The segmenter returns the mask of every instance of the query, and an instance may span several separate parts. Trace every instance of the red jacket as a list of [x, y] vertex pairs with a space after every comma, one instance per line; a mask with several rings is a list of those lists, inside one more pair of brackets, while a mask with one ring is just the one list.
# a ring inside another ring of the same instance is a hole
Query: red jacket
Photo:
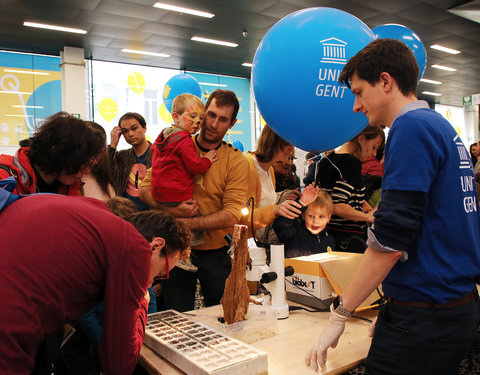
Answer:
[[[13, 156], [4, 154], [0, 155], [0, 180], [12, 176], [14, 176], [17, 182], [17, 186], [13, 193], [16, 194], [32, 194], [36, 192], [37, 180], [34, 170], [30, 162], [28, 155], [29, 147], [23, 147], [18, 149], [17, 153]], [[79, 192], [82, 182], [78, 181], [79, 182], [69, 186], [65, 185], [60, 185], [57, 192], [58, 194], [74, 196], [80, 195]]]
[[195, 185], [195, 175], [205, 173], [211, 165], [211, 161], [205, 157], [199, 157], [196, 152], [195, 146], [190, 134], [185, 131], [179, 131], [164, 137], [165, 128], [157, 138], [153, 146], [152, 179], [151, 183], [153, 196], [158, 202], [181, 202], [192, 198]]

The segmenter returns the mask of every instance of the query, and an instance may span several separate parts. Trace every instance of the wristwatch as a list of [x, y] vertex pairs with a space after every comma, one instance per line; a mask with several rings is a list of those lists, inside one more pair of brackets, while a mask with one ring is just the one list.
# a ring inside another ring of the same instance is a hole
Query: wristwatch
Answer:
[[339, 294], [333, 301], [333, 311], [338, 314], [346, 317], [350, 317], [352, 316], [352, 312], [349, 311], [344, 308]]

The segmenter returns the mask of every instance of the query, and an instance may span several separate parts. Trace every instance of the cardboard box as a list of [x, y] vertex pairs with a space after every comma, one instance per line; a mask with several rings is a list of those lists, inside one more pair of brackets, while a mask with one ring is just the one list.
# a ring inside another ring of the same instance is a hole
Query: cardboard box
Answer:
[[[292, 276], [286, 277], [286, 285], [287, 299], [296, 302], [321, 309], [327, 309], [336, 295], [341, 295], [350, 281], [362, 258], [362, 254], [339, 252], [327, 252], [301, 257], [285, 259], [285, 266], [292, 266], [295, 272]], [[359, 307], [357, 311], [369, 308], [371, 304], [381, 297], [375, 290]]]

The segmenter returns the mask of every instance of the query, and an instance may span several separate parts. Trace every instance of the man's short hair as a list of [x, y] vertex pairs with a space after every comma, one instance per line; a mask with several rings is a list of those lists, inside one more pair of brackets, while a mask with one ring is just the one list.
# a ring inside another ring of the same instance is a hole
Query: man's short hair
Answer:
[[172, 108], [171, 113], [175, 112], [179, 114], [183, 114], [188, 108], [194, 105], [200, 106], [204, 107], [205, 105], [201, 99], [195, 95], [189, 93], [185, 93], [179, 95], [175, 97], [172, 104]]
[[165, 241], [165, 247], [162, 249], [161, 254], [165, 254], [165, 249], [169, 251], [178, 251], [182, 252], [188, 249], [190, 246], [191, 233], [183, 222], [168, 214], [162, 211], [156, 210], [149, 210], [151, 211], [136, 212], [123, 218], [132, 224], [147, 241], [150, 242], [157, 237], [162, 237]]
[[239, 110], [239, 102], [234, 92], [229, 90], [216, 89], [212, 92], [207, 101], [206, 106], [207, 111], [213, 99], [217, 100], [216, 101], [216, 105], [220, 107], [225, 106], [233, 106], [234, 110], [233, 111], [231, 120], [232, 122], [235, 120]]
[[136, 208], [134, 202], [129, 199], [124, 197], [114, 196], [109, 199], [105, 202], [108, 207], [112, 213], [124, 219], [126, 217], [136, 212]]
[[368, 81], [372, 86], [380, 80], [380, 75], [383, 71], [389, 73], [395, 80], [400, 90], [405, 97], [411, 94], [416, 94], [417, 81], [419, 76], [419, 67], [412, 51], [402, 42], [392, 39], [377, 39], [369, 44], [350, 59], [344, 67], [339, 77], [338, 81], [350, 87], [351, 78], [356, 73], [358, 78]]
[[146, 128], [146, 122], [143, 116], [138, 113], [132, 112], [127, 112], [120, 118], [118, 122], [118, 126], [120, 127], [123, 120], [132, 119], [132, 118], [137, 120], [142, 127], [142, 128]]
[[314, 206], [325, 207], [327, 210], [327, 212], [330, 216], [333, 212], [333, 202], [331, 197], [325, 190], [321, 189], [320, 189], [318, 193], [318, 195], [315, 201], [311, 202], [308, 206]]
[[284, 140], [273, 131], [268, 125], [264, 126], [257, 142], [257, 147], [254, 153], [257, 157], [258, 161], [267, 163], [271, 161], [278, 151], [282, 150], [286, 147], [291, 146], [291, 144]]
[[72, 175], [76, 174], [83, 168], [90, 166], [91, 162], [97, 155], [105, 150], [105, 138], [99, 137], [96, 132], [86, 125], [85, 121], [75, 117], [65, 112], [58, 112], [47, 119], [35, 133], [31, 141], [28, 153], [29, 159], [32, 164], [38, 167], [44, 172], [48, 174], [61, 174]]

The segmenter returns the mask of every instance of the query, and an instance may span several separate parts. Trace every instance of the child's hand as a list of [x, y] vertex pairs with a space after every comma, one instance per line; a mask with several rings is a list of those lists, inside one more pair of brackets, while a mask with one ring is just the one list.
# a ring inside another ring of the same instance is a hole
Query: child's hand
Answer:
[[306, 186], [300, 199], [300, 203], [304, 206], [307, 206], [314, 201], [315, 201], [318, 195], [319, 188], [315, 187], [315, 183], [313, 181], [310, 185]]
[[212, 165], [215, 161], [219, 160], [218, 159], [216, 155], [216, 150], [210, 150], [204, 157], [208, 158], [211, 161]]

